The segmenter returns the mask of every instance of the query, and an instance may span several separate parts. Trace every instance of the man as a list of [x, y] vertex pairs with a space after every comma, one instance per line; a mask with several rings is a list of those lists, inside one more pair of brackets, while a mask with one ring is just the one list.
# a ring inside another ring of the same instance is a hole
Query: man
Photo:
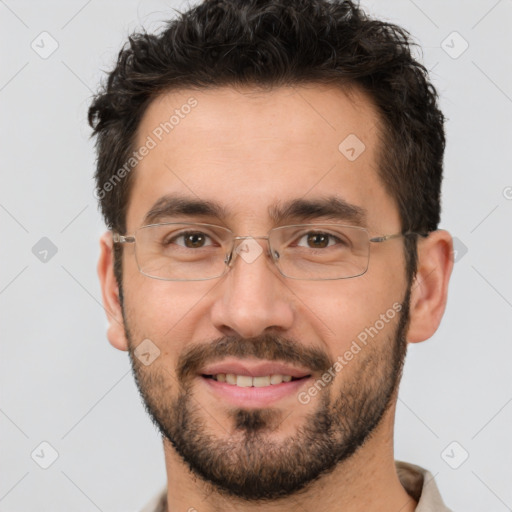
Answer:
[[133, 34], [88, 113], [97, 138], [97, 193], [109, 231], [102, 238], [98, 270], [109, 323], [108, 338], [113, 347], [129, 352], [135, 378], [150, 416], [162, 434], [169, 485], [145, 511], [338, 511], [447, 511], [431, 474], [421, 467], [393, 460], [394, 413], [407, 344], [426, 340], [435, 333], [444, 312], [452, 263], [452, 236], [438, 229], [444, 143], [443, 118], [424, 68], [411, 57], [407, 33], [396, 26], [370, 19], [351, 1], [303, 0], [207, 0], [177, 17], [159, 35]]

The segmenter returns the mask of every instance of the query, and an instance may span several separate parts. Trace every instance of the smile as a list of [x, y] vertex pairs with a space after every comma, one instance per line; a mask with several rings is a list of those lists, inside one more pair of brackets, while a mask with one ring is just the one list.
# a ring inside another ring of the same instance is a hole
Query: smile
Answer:
[[214, 375], [203, 375], [203, 377], [212, 379], [218, 382], [224, 382], [230, 385], [241, 387], [255, 387], [259, 388], [274, 385], [278, 385], [284, 382], [289, 382], [302, 379], [310, 376], [300, 377], [293, 377], [290, 375], [274, 374], [270, 375], [253, 377], [248, 375], [238, 375], [230, 373], [226, 374], [221, 373]]

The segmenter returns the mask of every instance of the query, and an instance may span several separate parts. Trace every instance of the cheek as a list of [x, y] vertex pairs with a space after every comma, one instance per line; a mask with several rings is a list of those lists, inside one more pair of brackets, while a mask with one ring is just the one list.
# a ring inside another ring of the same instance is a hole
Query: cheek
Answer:
[[214, 284], [206, 282], [175, 282], [158, 280], [142, 275], [136, 268], [135, 272], [126, 272], [123, 281], [124, 298], [126, 321], [135, 344], [146, 338], [150, 339], [157, 344], [163, 355], [169, 352], [171, 348], [176, 352], [178, 340], [185, 340], [193, 338], [194, 330], [199, 318], [205, 314], [204, 309], [207, 302], [206, 297], [210, 289]]
[[323, 341], [324, 347], [333, 358], [345, 352], [351, 345], [354, 340], [363, 339], [369, 328], [373, 334], [376, 323], [378, 332], [375, 337], [387, 336], [393, 330], [397, 320], [397, 313], [401, 308], [401, 302], [406, 289], [402, 278], [395, 278], [391, 275], [381, 275], [378, 281], [366, 274], [352, 280], [347, 280], [325, 284], [315, 290], [311, 288], [306, 288], [296, 293], [302, 300], [303, 307], [302, 320], [311, 323], [317, 337]]

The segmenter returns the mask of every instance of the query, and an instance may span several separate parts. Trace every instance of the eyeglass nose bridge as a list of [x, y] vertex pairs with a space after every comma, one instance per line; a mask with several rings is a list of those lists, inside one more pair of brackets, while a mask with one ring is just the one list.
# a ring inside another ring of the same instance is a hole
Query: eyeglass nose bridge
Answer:
[[[224, 262], [228, 268], [231, 268], [235, 260], [234, 254], [238, 255], [240, 251], [237, 249], [241, 246], [240, 241], [252, 239], [262, 239], [268, 241], [268, 248], [267, 255], [270, 255], [274, 263], [278, 263], [277, 262], [280, 256], [278, 252], [273, 249], [270, 244], [270, 238], [267, 234], [267, 236], [234, 236], [231, 250], [227, 253]], [[274, 250], [275, 254], [272, 252]]]

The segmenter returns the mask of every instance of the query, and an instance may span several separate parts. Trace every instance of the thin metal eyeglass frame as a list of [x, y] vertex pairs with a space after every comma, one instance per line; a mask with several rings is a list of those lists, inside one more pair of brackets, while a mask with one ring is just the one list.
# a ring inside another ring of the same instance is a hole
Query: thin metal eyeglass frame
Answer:
[[412, 235], [416, 235], [424, 237], [428, 237], [430, 233], [421, 233], [409, 231], [402, 233], [397, 233], [377, 236], [370, 238], [369, 231], [364, 227], [339, 224], [328, 224], [316, 223], [291, 225], [272, 228], [266, 236], [235, 236], [233, 231], [223, 226], [205, 223], [171, 222], [173, 223], [160, 223], [145, 225], [140, 227], [131, 235], [123, 235], [113, 232], [113, 242], [119, 244], [136, 244], [136, 232], [142, 229], [155, 226], [175, 225], [194, 226], [206, 226], [218, 228], [228, 231], [232, 234], [232, 247], [226, 254], [224, 261], [225, 265], [225, 269], [223, 273], [216, 276], [198, 279], [174, 279], [154, 276], [144, 273], [141, 269], [137, 259], [137, 265], [140, 273], [150, 278], [159, 280], [170, 281], [201, 281], [215, 279], [224, 276], [229, 270], [234, 259], [233, 255], [236, 243], [236, 240], [257, 239], [267, 239], [270, 251], [269, 252], [273, 262], [281, 275], [289, 279], [302, 280], [320, 280], [324, 281], [331, 280], [351, 279], [365, 274], [369, 267], [370, 249], [368, 252], [368, 263], [366, 269], [362, 272], [354, 276], [335, 278], [303, 278], [291, 277], [283, 273], [273, 253], [273, 249], [270, 243], [270, 233], [275, 230], [288, 228], [288, 227], [329, 226], [356, 229], [367, 232], [368, 237], [368, 241], [374, 243], [381, 243], [389, 240]]

